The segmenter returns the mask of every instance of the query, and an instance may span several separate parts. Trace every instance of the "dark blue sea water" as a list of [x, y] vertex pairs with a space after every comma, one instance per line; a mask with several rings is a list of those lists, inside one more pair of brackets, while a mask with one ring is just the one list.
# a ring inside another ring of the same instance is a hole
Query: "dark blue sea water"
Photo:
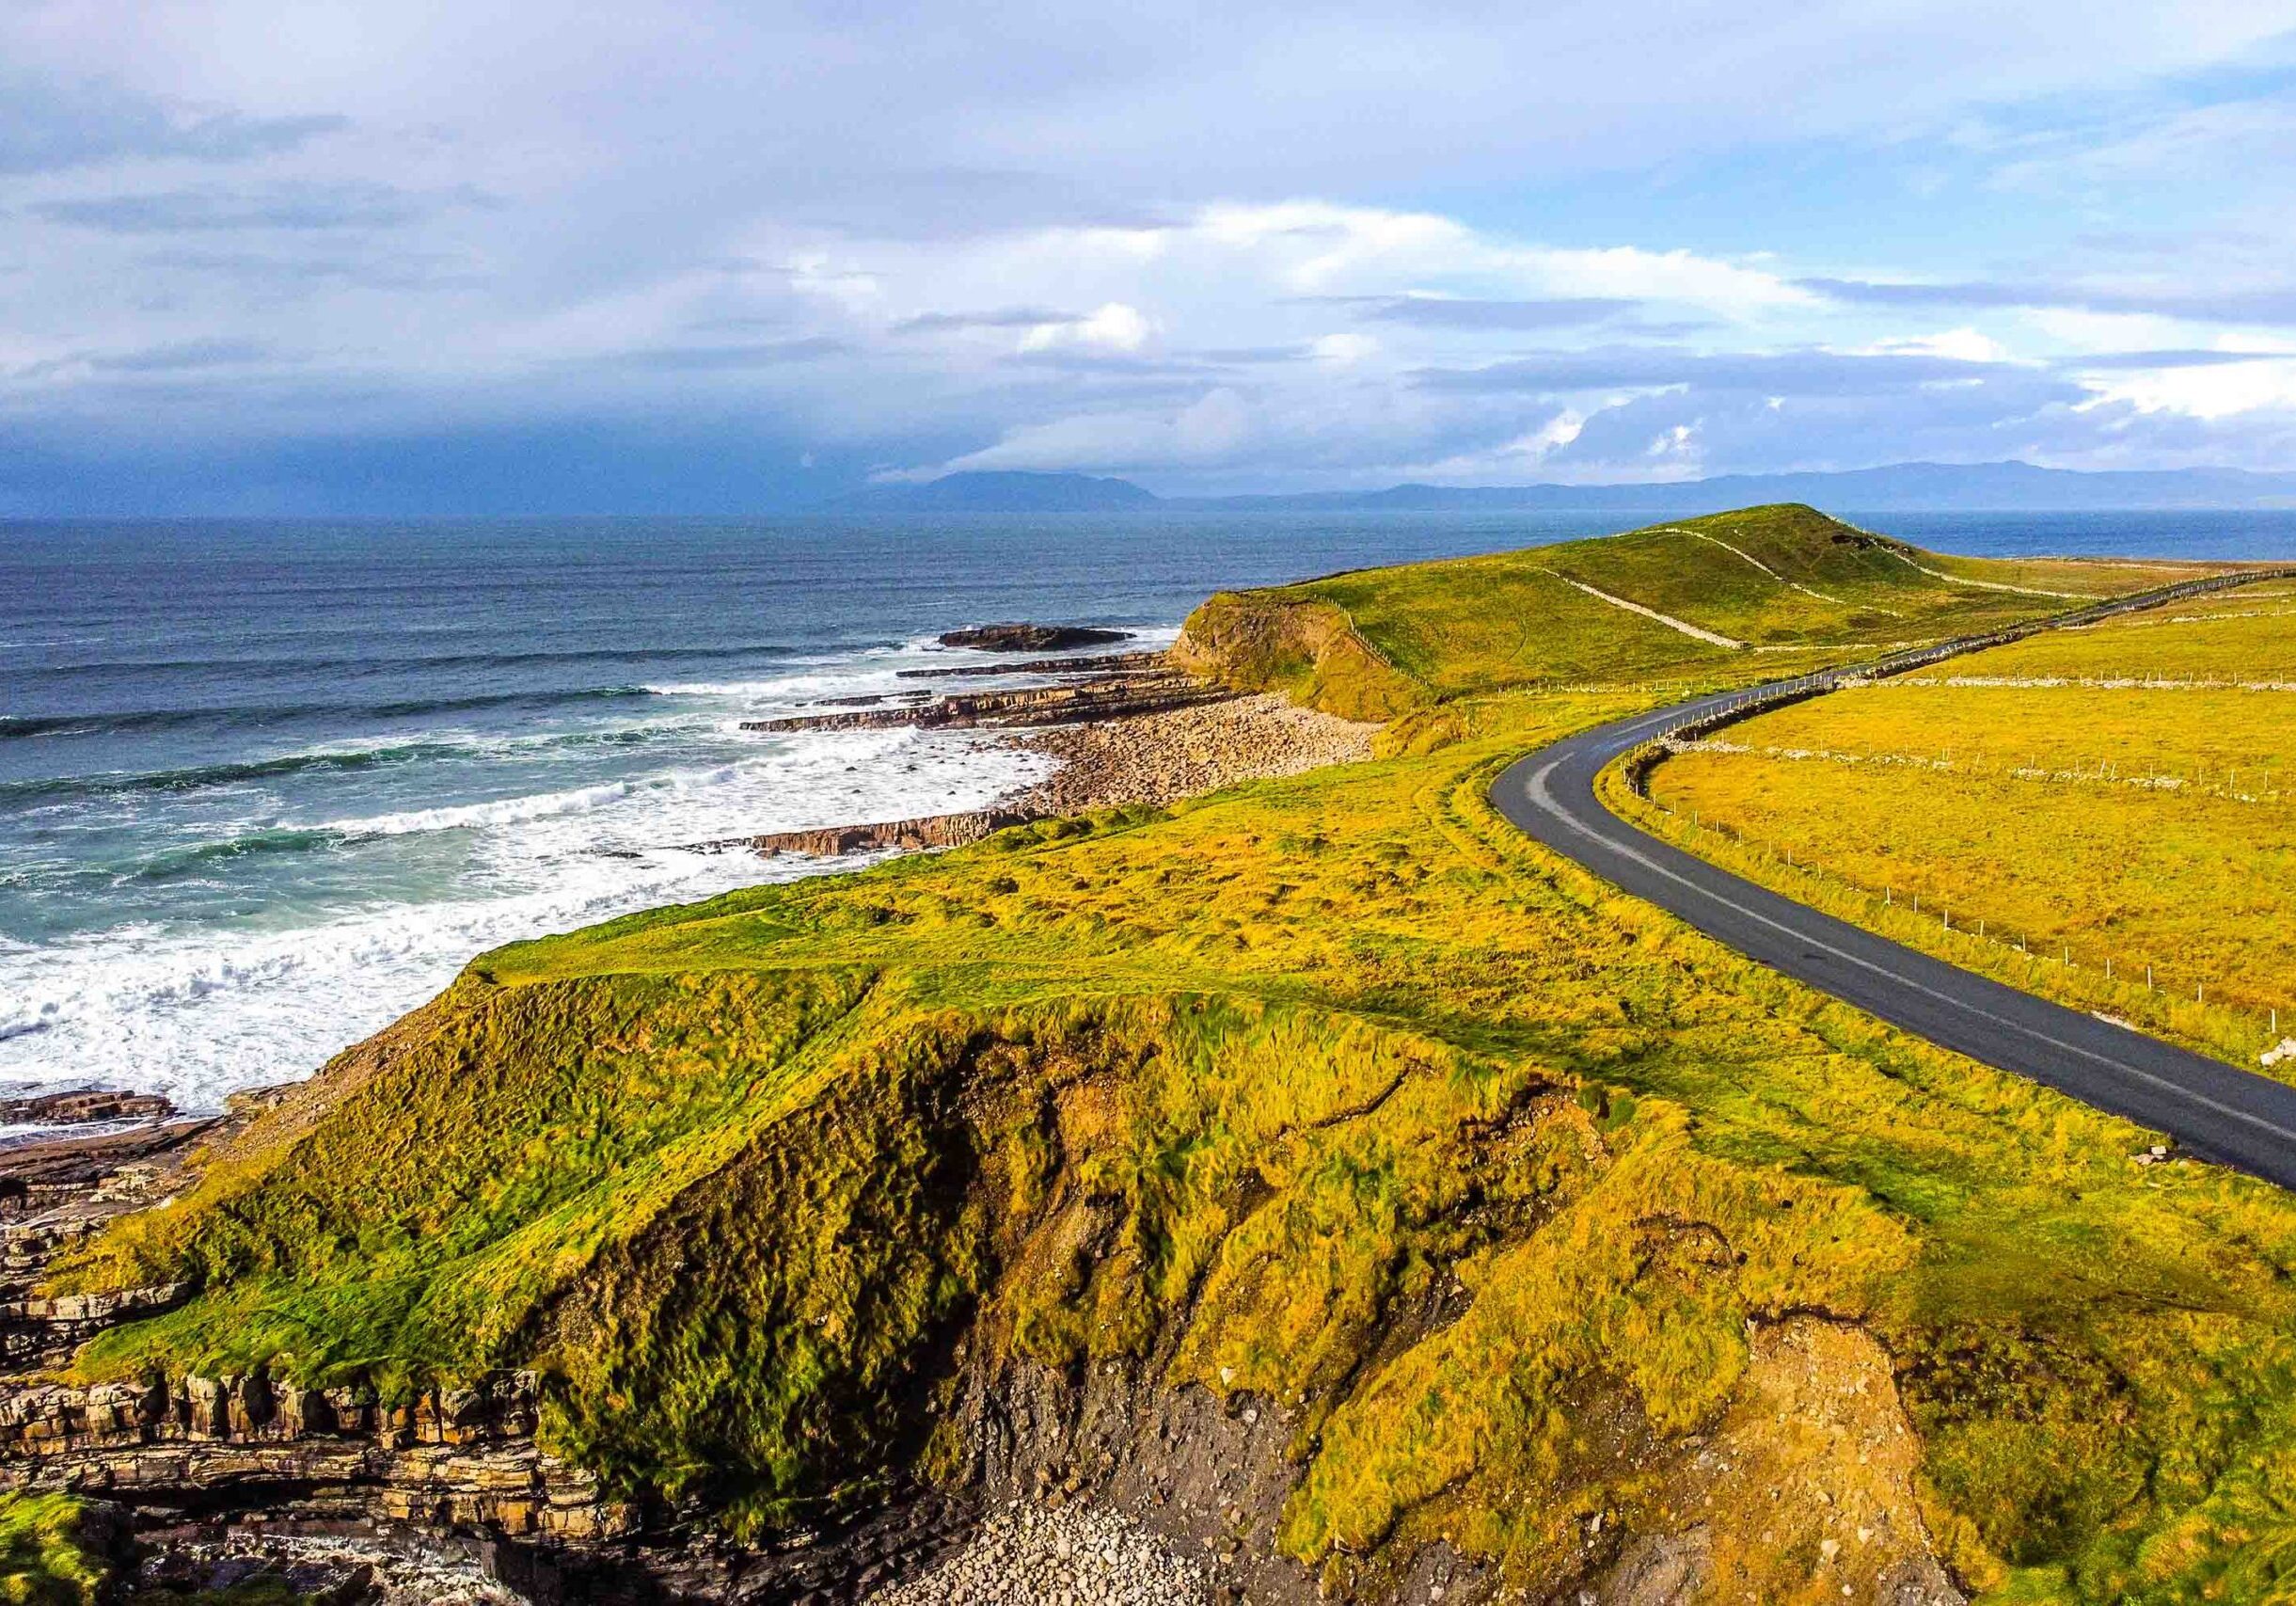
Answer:
[[[294, 1077], [433, 994], [476, 951], [501, 942], [801, 870], [690, 848], [728, 835], [976, 807], [1035, 776], [1038, 760], [964, 734], [882, 732], [775, 737], [739, 731], [740, 720], [929, 684], [896, 675], [985, 660], [932, 644], [954, 624], [1016, 617], [1120, 625], [1160, 644], [1205, 593], [1366, 564], [1537, 544], [1648, 521], [1612, 514], [1132, 515], [1116, 517], [422, 523], [0, 524], [0, 1083], [133, 1085], [207, 1107], [232, 1089]], [[2296, 514], [2130, 516], [1851, 516], [1950, 551], [2296, 556]]]

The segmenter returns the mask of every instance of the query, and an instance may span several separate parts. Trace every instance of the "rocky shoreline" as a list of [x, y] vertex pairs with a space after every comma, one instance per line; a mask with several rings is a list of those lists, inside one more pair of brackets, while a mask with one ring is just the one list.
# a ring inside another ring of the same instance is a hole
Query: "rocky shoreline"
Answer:
[[1049, 778], [1007, 800], [1010, 807], [1037, 817], [1065, 815], [1126, 805], [1162, 805], [1251, 780], [1281, 778], [1329, 765], [1369, 759], [1379, 724], [1345, 720], [1293, 705], [1279, 695], [1227, 696], [1190, 707], [1053, 728], [1017, 739], [1020, 745], [1055, 756], [1060, 766]]
[[[1069, 1440], [1094, 1413], [1048, 1379], [1030, 1384], [1047, 1438], [967, 1483], [965, 1495], [897, 1489], [873, 1513], [762, 1551], [724, 1544], [694, 1512], [638, 1509], [536, 1443], [542, 1380], [506, 1373], [388, 1401], [365, 1389], [300, 1389], [262, 1373], [90, 1383], [70, 1375], [74, 1353], [104, 1328], [170, 1310], [188, 1291], [168, 1285], [90, 1299], [40, 1294], [49, 1265], [121, 1214], [163, 1205], [191, 1184], [207, 1152], [293, 1089], [243, 1094], [225, 1117], [182, 1120], [160, 1098], [89, 1090], [0, 1101], [0, 1123], [54, 1127], [0, 1140], [0, 1493], [69, 1493], [92, 1503], [89, 1530], [139, 1585], [193, 1592], [251, 1583], [329, 1603], [659, 1601], [911, 1602], [1061, 1599], [1111, 1606], [1227, 1598], [1208, 1552], [1259, 1454], [1133, 1489], [1130, 1519], [1078, 1504], [1055, 1510], [1087, 1447]], [[1056, 761], [1051, 775], [987, 809], [733, 839], [711, 847], [823, 855], [956, 846], [1028, 820], [1121, 806], [1162, 804], [1238, 783], [1370, 756], [1374, 727], [1299, 708], [1275, 696], [1243, 696], [1180, 671], [1162, 653], [1117, 653], [963, 668], [964, 673], [1021, 675], [1053, 683], [764, 722], [765, 728], [986, 728]], [[982, 1378], [976, 1410], [1004, 1421], [1015, 1380]], [[1301, 1580], [1286, 1576], [1276, 1597], [1299, 1597]]]
[[1170, 668], [1145, 668], [1109, 675], [1061, 673], [1053, 685], [949, 694], [937, 699], [865, 708], [832, 713], [786, 716], [742, 722], [744, 731], [787, 733], [910, 727], [931, 729], [1017, 728], [1150, 713], [1221, 700], [1233, 694], [1224, 689]]
[[1127, 654], [1036, 660], [1006, 666], [964, 666], [949, 673], [1054, 676], [1054, 685], [954, 694], [926, 701], [753, 722], [743, 728], [774, 731], [915, 728], [1026, 731], [1005, 739], [1056, 760], [1052, 775], [983, 809], [720, 839], [700, 846], [822, 857], [962, 846], [1016, 824], [1119, 806], [1161, 805], [1250, 780], [1277, 778], [1370, 756], [1377, 725], [1306, 709], [1274, 694], [1243, 695], [1178, 668], [1168, 653]]

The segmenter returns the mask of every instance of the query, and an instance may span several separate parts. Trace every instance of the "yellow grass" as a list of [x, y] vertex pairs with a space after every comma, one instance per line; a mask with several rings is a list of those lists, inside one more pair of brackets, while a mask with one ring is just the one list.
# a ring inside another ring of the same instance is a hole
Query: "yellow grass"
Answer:
[[2296, 1030], [2296, 599], [2270, 586], [2080, 632], [2054, 633], [1933, 667], [1905, 680], [1850, 689], [1728, 728], [1654, 771], [1651, 795], [1697, 850], [1966, 962], [1980, 962], [2035, 989], [2136, 1020], [2254, 1066], [2277, 1011], [2285, 1033]]

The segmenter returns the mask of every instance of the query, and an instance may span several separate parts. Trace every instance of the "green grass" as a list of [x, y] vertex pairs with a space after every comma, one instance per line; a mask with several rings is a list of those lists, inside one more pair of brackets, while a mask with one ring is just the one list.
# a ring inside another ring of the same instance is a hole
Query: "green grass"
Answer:
[[[2024, 1599], [2249, 1599], [2296, 1533], [2296, 1206], [2264, 1185], [2200, 1167], [2132, 1168], [2144, 1133], [2041, 1089], [1926, 1047], [1733, 956], [1552, 858], [1487, 807], [1488, 781], [1521, 751], [1668, 695], [1641, 683], [1656, 668], [1724, 684], [1755, 654], [1717, 655], [1711, 671], [1627, 653], [1610, 689], [1466, 693], [1405, 714], [1374, 760], [1180, 804], [1018, 828], [969, 849], [652, 913], [484, 955], [447, 994], [272, 1116], [182, 1200], [119, 1224], [59, 1280], [82, 1289], [192, 1278], [200, 1293], [180, 1311], [104, 1335], [79, 1361], [88, 1375], [247, 1369], [397, 1390], [519, 1365], [546, 1376], [546, 1439], [628, 1491], [702, 1497], [749, 1534], [869, 1498], [895, 1469], [955, 1464], [940, 1406], [956, 1352], [1051, 1362], [1168, 1356], [1166, 1380], [1256, 1392], [1301, 1414], [1281, 1544], [1341, 1585], [1372, 1588], [1419, 1544], [1447, 1535], [1527, 1587], [1562, 1575], [1593, 1512], [1636, 1534], [1672, 1524], [1669, 1494], [1748, 1373], [1750, 1332], [1800, 1312], [1861, 1326], [1887, 1348], [1920, 1442], [1927, 1526], [1966, 1579]], [[1408, 652], [1391, 620], [1432, 616], [1426, 573], [1344, 581], [1374, 623], [1325, 637], [1303, 673], [1362, 692], [1391, 653], [1419, 686], [1514, 673], [1481, 643], [1594, 632], [1574, 613], [1524, 619], [1504, 591], [1505, 633], [1427, 634]], [[1782, 1598], [1813, 1586], [1787, 1535], [1761, 1554]], [[1252, 625], [1238, 676], [1294, 673]]]
[[24, 1606], [95, 1606], [113, 1575], [107, 1537], [91, 1526], [90, 1514], [80, 1501], [62, 1495], [0, 1497], [0, 1600]]
[[[1778, 504], [1544, 548], [1344, 574], [1296, 585], [1213, 597], [1189, 620], [1186, 644], [1240, 685], [1280, 691], [1338, 714], [1383, 718], [1442, 698], [1508, 688], [1593, 683], [1759, 680], [1900, 644], [1975, 632], [2074, 605], [2051, 593], [2090, 596], [2143, 589], [2199, 572], [2191, 566], [2161, 571], [2064, 562], [2004, 562], [1944, 557], [1845, 525], [1800, 504]], [[1747, 645], [1741, 650], [1711, 644], [1589, 595], [1571, 580]], [[1955, 584], [1945, 573], [1983, 584]]]

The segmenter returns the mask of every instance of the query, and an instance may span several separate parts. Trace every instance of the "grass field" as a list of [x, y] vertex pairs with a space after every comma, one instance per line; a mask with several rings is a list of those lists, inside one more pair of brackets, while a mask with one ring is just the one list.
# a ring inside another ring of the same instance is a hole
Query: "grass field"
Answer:
[[2052, 632], [1889, 682], [1848, 690], [1731, 727], [1654, 772], [1652, 797], [1675, 817], [1658, 822], [1678, 835], [1698, 820], [1693, 847], [1914, 941], [2063, 998], [2138, 1021], [2254, 1067], [2259, 1051], [2296, 1030], [2296, 594], [2269, 584], [2077, 631]]
[[[1528, 1589], [1584, 1575], [1635, 1538], [1702, 1525], [1750, 1598], [1812, 1602], [1882, 1588], [1884, 1564], [1924, 1533], [1966, 1582], [2004, 1601], [2270, 1599], [2296, 1539], [2296, 1200], [2208, 1167], [2132, 1165], [2147, 1135], [2039, 1089], [1909, 1041], [1614, 896], [1504, 825], [1483, 798], [1495, 772], [1528, 747], [1653, 703], [1655, 667], [1717, 685], [1742, 674], [1750, 651], [1699, 667], [1626, 652], [1608, 689], [1489, 691], [1413, 708], [1384, 738], [1385, 757], [1180, 805], [1014, 829], [974, 848], [644, 914], [485, 955], [445, 994], [288, 1100], [182, 1201], [120, 1223], [60, 1279], [76, 1289], [193, 1279], [191, 1304], [98, 1340], [79, 1364], [91, 1376], [249, 1369], [395, 1391], [530, 1364], [548, 1379], [546, 1439], [628, 1491], [704, 1498], [752, 1535], [872, 1495], [891, 1468], [950, 1464], [933, 1408], [953, 1351], [1056, 1363], [1168, 1353], [1168, 1377], [1296, 1412], [1298, 1475], [1279, 1540], [1340, 1591], [1375, 1592], [1421, 1545], [1445, 1537]], [[1776, 1407], [1779, 1344], [1812, 1330], [1878, 1346], [1875, 1432], [1912, 1430], [1914, 1505], [1876, 1540], [1843, 1509], [1717, 1496], [1714, 1447], [1756, 1469], [1787, 1455], [1804, 1425]], [[1579, 612], [1523, 613], [1544, 581], [1502, 593], [1503, 623], [1413, 638], [1398, 621], [1480, 618], [1481, 569], [1437, 566], [1347, 580], [1369, 654], [1407, 658], [1417, 684], [1475, 684], [1531, 661], [1495, 642], [1593, 640]], [[1292, 610], [1291, 596], [1225, 599], [1239, 678], [1322, 670], [1284, 660], [1242, 614]], [[1764, 548], [1773, 567], [1841, 586], [1829, 526], [1804, 523], [1810, 552]], [[2040, 600], [1982, 592], [1979, 612]]]

